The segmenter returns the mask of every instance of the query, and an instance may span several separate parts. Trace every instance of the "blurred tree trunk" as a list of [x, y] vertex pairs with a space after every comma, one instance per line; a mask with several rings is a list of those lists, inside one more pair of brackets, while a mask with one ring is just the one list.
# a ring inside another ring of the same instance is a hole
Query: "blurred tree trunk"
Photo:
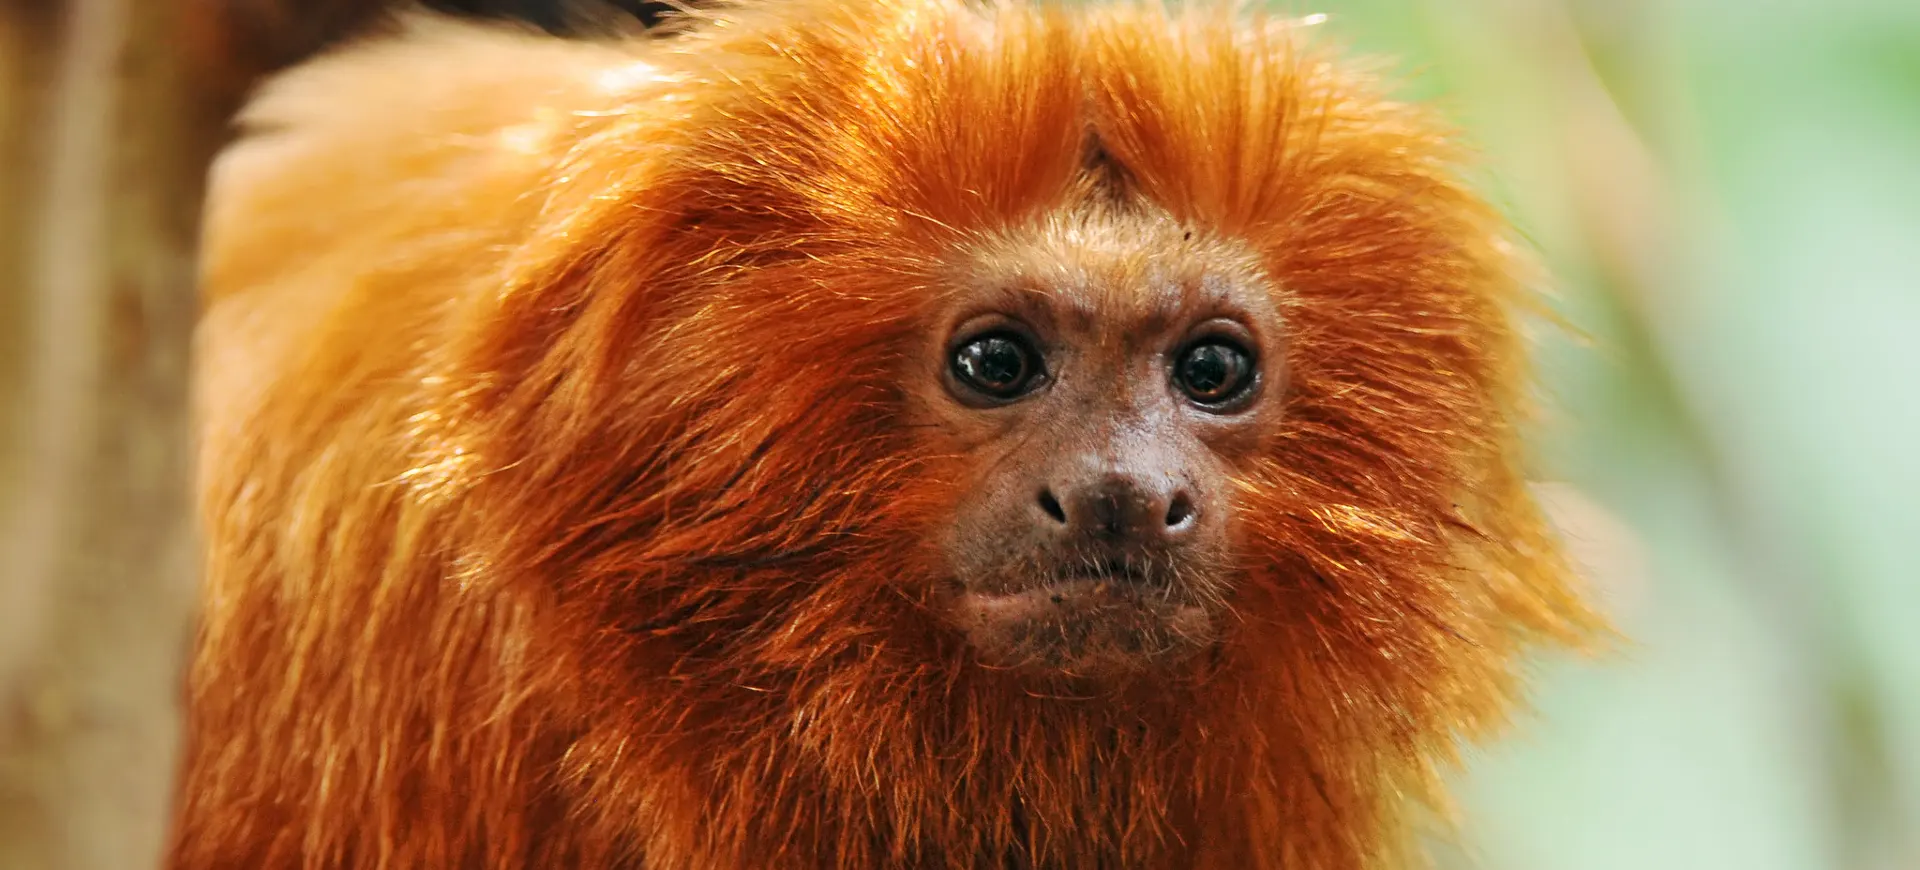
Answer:
[[177, 766], [182, 691], [196, 589], [187, 398], [189, 343], [195, 312], [193, 253], [205, 167], [221, 135], [225, 108], [198, 97], [186, 74], [180, 2], [169, 0], [0, 0], [0, 870], [134, 870], [158, 866], [164, 851]]

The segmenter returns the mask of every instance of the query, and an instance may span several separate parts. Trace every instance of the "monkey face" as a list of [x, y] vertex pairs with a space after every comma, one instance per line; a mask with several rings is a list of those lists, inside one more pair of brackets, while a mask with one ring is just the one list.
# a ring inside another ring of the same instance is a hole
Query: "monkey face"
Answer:
[[1082, 675], [1135, 671], [1177, 663], [1216, 640], [1216, 624], [1234, 589], [1232, 469], [1274, 428], [1285, 381], [1280, 324], [1254, 257], [1225, 240], [1202, 237], [1159, 214], [1098, 209], [1002, 235], [965, 253], [953, 279], [957, 287], [925, 353], [923, 400], [952, 451], [972, 458], [943, 541], [952, 576], [944, 609], [990, 665]]

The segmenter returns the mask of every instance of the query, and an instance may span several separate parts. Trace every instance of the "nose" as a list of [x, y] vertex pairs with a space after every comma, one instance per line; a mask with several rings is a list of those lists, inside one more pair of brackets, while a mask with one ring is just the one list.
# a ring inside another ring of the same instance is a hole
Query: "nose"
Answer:
[[1052, 533], [1070, 538], [1111, 543], [1173, 544], [1190, 534], [1198, 522], [1192, 498], [1185, 488], [1162, 476], [1148, 477], [1124, 473], [1106, 473], [1043, 487], [1038, 495], [1039, 521]]

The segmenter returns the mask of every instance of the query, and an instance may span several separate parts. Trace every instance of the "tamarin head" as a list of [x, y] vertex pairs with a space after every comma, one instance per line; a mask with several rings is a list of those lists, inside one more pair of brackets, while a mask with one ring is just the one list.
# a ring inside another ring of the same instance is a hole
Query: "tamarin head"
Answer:
[[491, 561], [538, 564], [561, 586], [649, 627], [607, 641], [633, 645], [703, 619], [739, 620], [739, 633], [686, 632], [743, 668], [773, 646], [803, 659], [855, 654], [910, 669], [930, 664], [898, 638], [941, 638], [941, 666], [1001, 671], [1004, 679], [1169, 677], [1256, 658], [1309, 682], [1358, 680], [1381, 692], [1452, 697], [1504, 674], [1513, 642], [1562, 635], [1581, 619], [1523, 483], [1517, 432], [1525, 384], [1516, 320], [1526, 303], [1500, 219], [1455, 176], [1450, 133], [1305, 42], [1295, 23], [1223, 11], [895, 2], [845, 11], [774, 6], [739, 9], [626, 72], [626, 103], [597, 113], [552, 177], [543, 221], [513, 259], [509, 287], [476, 303], [446, 385], [458, 392], [423, 468], [488, 470], [471, 481], [480, 511]]
[[[910, 378], [909, 410], [937, 454], [969, 457], [953, 479], [952, 510], [930, 533], [947, 568], [935, 591], [936, 606], [966, 634], [983, 663], [1075, 674], [1178, 669], [1219, 640], [1244, 572], [1234, 543], [1241, 534], [1234, 476], [1260, 459], [1285, 415], [1287, 331], [1259, 256], [1249, 245], [1183, 222], [1127, 190], [1107, 189], [1097, 201], [1064, 202], [1057, 212], [1011, 227], [991, 229], [951, 247], [943, 294], [930, 308]], [[1095, 162], [1082, 171], [1107, 174], [1113, 168]]]
[[[429, 587], [444, 622], [392, 635], [418, 652], [367, 663], [486, 684], [442, 705], [508, 730], [524, 706], [551, 728], [513, 745], [554, 748], [555, 781], [662, 866], [724, 866], [718, 855], [796, 855], [825, 842], [855, 866], [1119, 866], [1354, 868], [1390, 850], [1407, 796], [1432, 797], [1436, 765], [1505, 717], [1529, 646], [1577, 641], [1594, 626], [1525, 485], [1519, 436], [1528, 389], [1518, 323], [1531, 303], [1502, 221], [1458, 175], [1451, 131], [1308, 40], [1301, 24], [1215, 5], [782, 1], [736, 5], [645, 50], [596, 62], [592, 88], [500, 130], [474, 123], [430, 154], [465, 173], [534, 165], [537, 182], [418, 188], [359, 220], [416, 234], [421, 255], [406, 263], [382, 250], [353, 300], [400, 339], [339, 352], [325, 372], [373, 371], [355, 354], [408, 353], [405, 366], [315, 394], [314, 402], [363, 401], [394, 420], [380, 435], [340, 428], [320, 458], [397, 455], [389, 475], [336, 487], [301, 469], [291, 498], [397, 499], [332, 515], [396, 528], [364, 551], [342, 531], [317, 552], [364, 575], [364, 601]], [[253, 558], [271, 539], [229, 532], [237, 559]], [[341, 651], [376, 633], [341, 619]], [[477, 213], [505, 216], [483, 234], [460, 224]], [[235, 505], [268, 498], [234, 476]], [[418, 276], [463, 275], [451, 294]]]

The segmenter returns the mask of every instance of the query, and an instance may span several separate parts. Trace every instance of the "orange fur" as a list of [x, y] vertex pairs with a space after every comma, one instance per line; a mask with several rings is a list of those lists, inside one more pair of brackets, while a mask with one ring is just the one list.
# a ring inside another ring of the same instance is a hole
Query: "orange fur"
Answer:
[[[193, 679], [192, 744], [174, 867], [1165, 868], [1356, 870], [1402, 860], [1413, 813], [1440, 805], [1437, 777], [1461, 739], [1488, 736], [1515, 700], [1520, 655], [1533, 644], [1575, 642], [1594, 627], [1522, 482], [1517, 432], [1526, 383], [1515, 309], [1525, 305], [1498, 218], [1455, 177], [1447, 131], [1310, 45], [1290, 23], [1218, 8], [971, 6], [951, 0], [786, 1], [741, 6], [677, 39], [628, 45], [575, 43], [431, 20], [308, 64], [274, 82], [245, 115], [252, 132], [218, 166], [210, 212], [200, 379], [209, 608]], [[981, 665], [927, 606], [926, 580], [939, 569], [924, 532], [969, 474], [934, 427], [903, 425], [901, 372], [958, 252], [1091, 206], [1081, 158], [1092, 134], [1127, 174], [1127, 194], [1176, 224], [1252, 253], [1290, 335], [1284, 417], [1260, 456], [1235, 468], [1236, 616], [1216, 652], [1178, 676], [1118, 683], [1075, 697]]]

